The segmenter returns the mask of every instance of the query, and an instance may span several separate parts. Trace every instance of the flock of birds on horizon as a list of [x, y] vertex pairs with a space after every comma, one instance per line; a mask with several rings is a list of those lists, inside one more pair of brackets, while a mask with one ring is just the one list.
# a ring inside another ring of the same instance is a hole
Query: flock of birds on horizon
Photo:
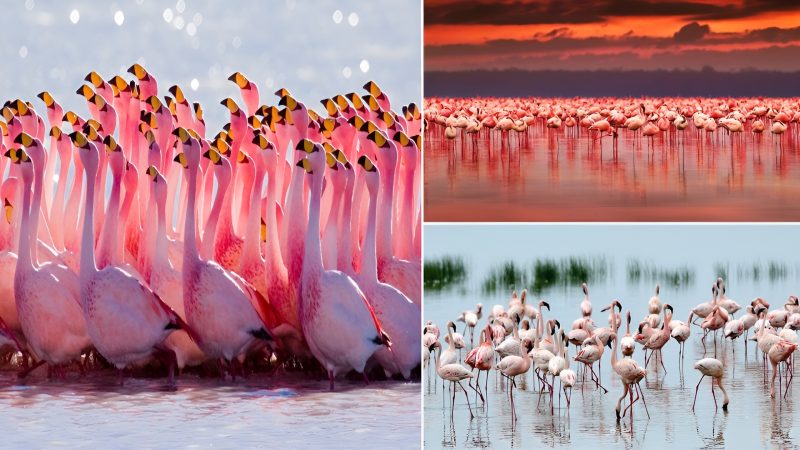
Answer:
[[800, 123], [800, 100], [751, 98], [744, 99], [718, 98], [584, 98], [561, 99], [543, 98], [426, 98], [424, 115], [426, 124], [434, 124], [444, 128], [444, 134], [447, 139], [469, 136], [474, 141], [482, 130], [498, 130], [503, 138], [513, 131], [524, 135], [530, 129], [551, 132], [557, 136], [565, 130], [566, 136], [576, 138], [584, 132], [594, 141], [610, 136], [615, 142], [623, 129], [637, 138], [644, 137], [653, 140], [656, 136], [674, 135], [687, 129], [695, 130], [696, 136], [716, 136], [725, 129], [733, 142], [734, 137], [747, 133], [759, 136], [766, 132], [779, 137], [790, 131], [796, 139], [799, 127], [790, 129], [788, 125]]
[[[648, 313], [638, 325], [638, 332], [631, 334], [631, 311], [625, 313], [626, 332], [621, 335], [622, 305], [616, 298], [601, 310], [609, 314], [607, 327], [598, 327], [592, 318], [592, 306], [587, 285], [583, 284], [584, 299], [580, 304], [580, 315], [567, 331], [557, 319], [544, 320], [545, 309], [550, 310], [549, 304], [544, 300], [538, 301], [538, 308], [527, 301], [527, 292], [512, 293], [508, 306], [494, 305], [482, 330], [479, 322], [483, 316], [483, 306], [479, 303], [475, 309], [461, 312], [455, 321], [464, 322], [463, 334], [459, 334], [454, 321], [448, 321], [444, 347], [440, 341], [440, 328], [429, 320], [423, 327], [423, 367], [427, 367], [429, 381], [431, 365], [441, 380], [450, 382], [452, 395], [450, 407], [452, 421], [457, 387], [464, 392], [471, 419], [474, 417], [467, 392], [461, 381], [468, 380], [468, 385], [485, 404], [488, 396], [488, 379], [492, 370], [508, 383], [508, 397], [513, 421], [517, 420], [513, 394], [517, 376], [526, 377], [531, 368], [539, 385], [539, 402], [543, 393], [549, 393], [551, 414], [554, 410], [554, 392], [558, 391], [559, 403], [563, 391], [569, 410], [572, 391], [579, 381], [607, 393], [598, 374], [605, 347], [611, 348], [611, 367], [622, 385], [622, 393], [615, 403], [616, 419], [623, 418], [640, 398], [649, 417], [640, 381], [646, 376], [645, 367], [651, 363], [666, 369], [661, 354], [663, 348], [673, 339], [679, 346], [679, 359], [683, 359], [685, 342], [692, 336], [692, 326], [700, 326], [705, 357], [707, 337], [712, 334], [715, 358], [706, 357], [695, 362], [694, 367], [702, 375], [696, 386], [692, 407], [694, 411], [700, 384], [706, 376], [711, 377], [711, 390], [716, 408], [715, 385], [723, 392], [722, 408], [727, 412], [729, 397], [723, 385], [724, 363], [716, 357], [717, 331], [721, 332], [721, 339], [755, 340], [763, 358], [765, 382], [767, 378], [767, 361], [771, 366], [770, 397], [776, 398], [776, 377], [780, 377], [778, 383], [778, 399], [787, 395], [793, 376], [793, 356], [798, 347], [798, 331], [800, 327], [800, 301], [793, 295], [780, 307], [772, 309], [767, 301], [759, 297], [746, 306], [742, 317], [733, 318], [743, 307], [727, 296], [724, 280], [720, 277], [712, 285], [712, 300], [700, 303], [690, 310], [687, 321], [673, 320], [673, 306], [661, 303], [659, 284], [648, 302]], [[644, 353], [644, 366], [633, 357], [638, 344]], [[573, 361], [583, 368], [584, 381], [570, 365]], [[481, 329], [477, 346], [473, 346], [475, 328]], [[567, 347], [571, 344], [576, 347], [576, 355], [570, 356]], [[460, 358], [462, 348], [469, 350], [462, 362]], [[480, 383], [481, 373], [485, 373], [483, 389]], [[469, 348], [464, 337], [469, 331]], [[592, 381], [584, 380], [588, 372]], [[627, 396], [628, 404], [622, 409]]]
[[240, 89], [243, 107], [230, 97], [221, 101], [231, 119], [216, 136], [208, 137], [200, 103], [190, 103], [176, 84], [160, 99], [156, 78], [139, 64], [131, 66], [131, 82], [118, 75], [106, 80], [93, 71], [76, 93], [86, 99], [90, 118], [63, 109], [49, 91], [40, 93], [49, 127], [30, 101], [10, 100], [2, 108], [0, 155], [1, 193], [5, 215], [0, 224], [0, 357], [23, 377], [47, 363], [49, 377], [65, 377], [67, 368], [115, 367], [122, 385], [124, 368], [168, 367], [170, 384], [176, 368], [207, 366], [224, 376], [244, 375], [244, 366], [303, 370], [327, 376], [332, 391], [336, 376], [352, 373], [410, 379], [420, 366], [421, 240], [420, 182], [422, 113], [413, 102], [395, 113], [386, 93], [370, 80], [364, 87], [366, 94], [349, 93], [322, 100], [325, 117], [310, 109], [284, 89], [277, 90], [277, 106], [262, 105], [257, 85], [238, 72], [228, 78]]

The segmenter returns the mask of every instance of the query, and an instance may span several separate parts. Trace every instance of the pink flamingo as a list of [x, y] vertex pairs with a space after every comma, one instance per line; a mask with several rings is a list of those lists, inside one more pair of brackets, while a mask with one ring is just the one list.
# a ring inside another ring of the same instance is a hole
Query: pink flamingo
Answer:
[[331, 391], [334, 386], [334, 378], [339, 373], [352, 370], [362, 373], [368, 359], [381, 348], [391, 346], [390, 338], [384, 331], [369, 302], [354, 281], [342, 272], [324, 270], [322, 263], [319, 227], [322, 180], [326, 164], [320, 145], [302, 139], [295, 150], [306, 152], [308, 156], [298, 162], [311, 177], [310, 207], [302, 274], [300, 311], [303, 331], [312, 353], [328, 372]]
[[176, 128], [174, 133], [182, 144], [183, 151], [174, 158], [186, 170], [188, 203], [188, 209], [184, 227], [183, 280], [184, 302], [188, 323], [199, 332], [199, 345], [208, 358], [215, 359], [221, 358], [230, 363], [232, 376], [235, 376], [235, 364], [240, 364], [246, 352], [257, 346], [259, 341], [271, 344], [273, 339], [250, 299], [257, 296], [243, 279], [214, 262], [202, 259], [198, 252], [195, 234], [197, 176], [200, 159], [200, 143], [183, 128]]
[[128, 365], [148, 357], [156, 350], [166, 350], [161, 347], [162, 342], [173, 329], [183, 329], [194, 335], [189, 326], [148, 288], [139, 282], [136, 278], [117, 267], [110, 265], [99, 271], [95, 263], [93, 221], [96, 177], [99, 162], [97, 147], [80, 132], [73, 132], [70, 137], [81, 156], [86, 177], [86, 195], [81, 254], [80, 286], [84, 317], [91, 340], [99, 352], [119, 370], [119, 383], [122, 384], [122, 371]]

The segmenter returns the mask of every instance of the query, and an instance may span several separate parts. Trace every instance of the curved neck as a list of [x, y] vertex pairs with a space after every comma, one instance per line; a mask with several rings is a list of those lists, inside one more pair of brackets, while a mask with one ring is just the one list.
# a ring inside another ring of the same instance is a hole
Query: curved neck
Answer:
[[199, 257], [196, 240], [195, 223], [196, 207], [195, 209], [196, 197], [196, 184], [198, 167], [194, 164], [185, 169], [188, 171], [187, 190], [187, 211], [184, 230], [184, 262], [183, 264], [184, 272], [191, 268], [191, 263], [199, 259]]
[[203, 250], [203, 257], [209, 259], [213, 257], [216, 232], [225, 196], [226, 196], [230, 182], [230, 178], [217, 177], [217, 191], [211, 211], [209, 215], [208, 221], [204, 230], [202, 242]]
[[[28, 232], [19, 232], [18, 258], [17, 267], [29, 269], [33, 268], [33, 263], [31, 257], [32, 250], [30, 241], [32, 233]], [[28, 230], [30, 226], [31, 216], [33, 213], [31, 206], [31, 186], [27, 183], [22, 182], [21, 185], [23, 192], [21, 224], [21, 230]], [[17, 270], [16, 274], [22, 274]]]
[[261, 190], [263, 182], [264, 170], [259, 164], [253, 162], [250, 164], [255, 164], [255, 168], [247, 168], [250, 170], [242, 170], [246, 189], [249, 183], [250, 191], [249, 206], [246, 221], [244, 240], [245, 243], [240, 260], [240, 264], [242, 268], [247, 264], [254, 262], [263, 263], [260, 252], [260, 210]]
[[[312, 175], [311, 186], [309, 216], [308, 224], [306, 232], [306, 243], [304, 253], [304, 262], [302, 268], [303, 273], [312, 273], [322, 271], [322, 264], [319, 216], [320, 218], [320, 200], [322, 188], [322, 183], [323, 173], [315, 174]], [[298, 175], [303, 176], [299, 172]]]
[[[276, 166], [268, 178], [266, 206], [264, 214], [266, 215], [267, 241], [266, 261], [268, 272], [274, 273], [278, 270], [285, 268], [279, 244], [279, 233], [277, 227], [277, 205], [276, 201], [277, 189], [277, 181], [276, 177], [272, 175], [280, 169]], [[277, 164], [282, 164], [279, 160]]]
[[[391, 239], [392, 233], [392, 212], [396, 159], [392, 163], [392, 158], [388, 156], [381, 155], [379, 161], [384, 160], [391, 162], [391, 163], [381, 167], [382, 181], [379, 191], [381, 206], [381, 211], [378, 217], [377, 226], [381, 230], [381, 234], [377, 244], [377, 251], [380, 258], [386, 258], [392, 255]], [[393, 150], [385, 150], [388, 152]]]
[[351, 222], [352, 208], [352, 201], [355, 176], [349, 175], [344, 190], [343, 202], [339, 216], [339, 254], [337, 260], [337, 268], [345, 273], [349, 273], [353, 271], [352, 256]]
[[[83, 221], [83, 227], [81, 247], [81, 261], [80, 266], [82, 279], [84, 274], [87, 276], [97, 271], [94, 252], [94, 225], [93, 221], [94, 213], [95, 189], [95, 180], [97, 173], [97, 167], [84, 167], [86, 176], [86, 197]], [[86, 150], [77, 150], [81, 152]]]
[[448, 350], [454, 351], [455, 349], [453, 337], [452, 333], [452, 329], [449, 325], [448, 328]]
[[157, 225], [155, 237], [155, 243], [154, 254], [152, 260], [153, 271], [158, 270], [170, 264], [168, 257], [167, 246], [168, 248], [166, 218], [166, 208], [165, 201], [163, 201], [156, 199], [157, 215]]
[[371, 280], [377, 281], [377, 266], [376, 243], [376, 222], [377, 200], [377, 194], [376, 189], [369, 189], [369, 201], [366, 233], [362, 250], [361, 259], [361, 275], [367, 277]]
[[[38, 164], [34, 164], [33, 169], [34, 176], [33, 187], [33, 195], [29, 212], [27, 206], [26, 209], [30, 224], [26, 225], [21, 225], [21, 230], [28, 230], [29, 235], [30, 257], [31, 262], [34, 267], [38, 267], [37, 245], [39, 225], [39, 216], [41, 208], [41, 203], [43, 187], [43, 173], [37, 168], [42, 166]], [[44, 152], [42, 149], [41, 153], [43, 156]], [[26, 188], [25, 193], [30, 190]]]
[[[619, 339], [615, 334], [612, 352], [611, 359], [612, 368], [616, 367], [617, 361], [618, 360], [617, 355], [618, 343]], [[602, 346], [602, 342], [598, 342], [600, 349], [602, 355], [603, 348]]]
[[116, 238], [120, 211], [119, 204], [119, 200], [121, 192], [121, 174], [115, 171], [112, 173], [112, 187], [99, 242], [97, 251], [98, 267], [101, 268], [109, 264], [117, 264], [121, 262], [114, 259], [114, 246], [113, 242]]

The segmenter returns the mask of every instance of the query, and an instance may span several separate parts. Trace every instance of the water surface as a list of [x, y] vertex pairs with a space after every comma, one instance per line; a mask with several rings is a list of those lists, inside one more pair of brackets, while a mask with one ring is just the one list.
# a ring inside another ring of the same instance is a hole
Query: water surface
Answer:
[[[467, 387], [476, 418], [470, 421], [463, 392], [457, 392], [453, 422], [450, 418], [450, 393], [432, 371], [424, 370], [424, 439], [426, 448], [628, 448], [797, 448], [800, 443], [798, 427], [800, 392], [792, 386], [785, 401], [772, 400], [763, 378], [761, 359], [752, 342], [746, 354], [742, 339], [718, 347], [717, 357], [726, 364], [724, 383], [731, 398], [729, 411], [715, 410], [708, 377], [700, 385], [696, 413], [690, 413], [694, 389], [701, 376], [692, 366], [703, 354], [699, 328], [693, 327], [681, 368], [676, 342], [672, 339], [664, 349], [663, 357], [667, 372], [651, 363], [642, 385], [650, 414], [649, 420], [638, 401], [633, 416], [616, 423], [614, 405], [623, 387], [610, 368], [610, 349], [602, 359], [601, 381], [610, 392], [604, 395], [578, 382], [569, 411], [564, 400], [556, 398], [553, 414], [543, 395], [540, 403], [531, 372], [518, 379], [515, 393], [518, 421], [512, 423], [507, 393], [495, 371], [488, 378], [488, 404], [475, 403], [475, 393]], [[686, 320], [691, 307], [711, 299], [710, 288], [720, 270], [727, 272], [728, 296], [743, 305], [759, 295], [775, 305], [782, 305], [789, 294], [795, 294], [800, 270], [795, 226], [660, 226], [426, 225], [426, 261], [447, 255], [463, 257], [467, 271], [466, 281], [436, 292], [426, 291], [424, 318], [435, 321], [444, 333], [446, 322], [480, 301], [484, 306], [483, 326], [493, 304], [507, 304], [511, 289], [484, 290], [484, 281], [495, 267], [511, 260], [522, 270], [531, 271], [536, 258], [562, 259], [577, 256], [607, 260], [607, 271], [596, 270], [589, 286], [597, 326], [607, 326], [607, 314], [599, 311], [614, 298], [620, 298], [625, 311], [632, 310], [634, 328], [644, 316], [658, 275], [686, 269], [694, 276], [661, 286], [661, 300], [674, 306], [676, 319]], [[556, 318], [568, 329], [578, 314], [583, 295], [578, 284], [558, 284], [532, 294], [531, 300], [547, 299], [553, 310], [544, 312], [545, 319]], [[638, 277], [630, 275], [629, 262], [638, 260], [643, 268]], [[527, 282], [516, 285], [517, 290], [535, 285], [530, 273]], [[634, 357], [643, 365], [642, 349], [638, 345]], [[706, 356], [715, 356], [711, 338]], [[786, 269], [769, 272], [770, 264]], [[575, 347], [569, 346], [569, 357], [575, 357]], [[458, 323], [458, 332], [463, 332], [463, 323]], [[569, 367], [579, 370], [574, 360]], [[717, 401], [721, 402], [721, 392], [717, 390]]]
[[509, 132], [507, 136], [485, 129], [477, 135], [459, 134], [453, 141], [444, 137], [444, 127], [434, 125], [426, 132], [425, 173], [425, 212], [427, 221], [791, 221], [800, 220], [800, 205], [795, 200], [800, 194], [800, 155], [797, 139], [788, 133], [780, 142], [767, 133], [758, 137], [749, 132], [741, 133], [732, 140], [721, 129], [712, 138], [705, 132], [699, 134], [691, 127], [683, 132], [672, 131], [650, 140], [622, 130], [615, 145], [608, 136], [600, 141], [590, 139], [584, 129], [578, 138], [574, 130], [547, 130], [537, 121], [526, 133]]
[[5, 448], [57, 447], [80, 448], [276, 448], [352, 448], [370, 442], [382, 448], [419, 448], [420, 438], [419, 383], [373, 382], [368, 387], [357, 381], [337, 380], [336, 392], [327, 392], [328, 380], [300, 380], [282, 376], [253, 375], [243, 381], [227, 382], [185, 374], [177, 379], [176, 389], [167, 388], [165, 379], [146, 379], [126, 378], [124, 387], [115, 386], [116, 376], [112, 373], [93, 373], [82, 379], [71, 373], [67, 381], [47, 381], [40, 375], [21, 385], [13, 372], [1, 372], [0, 377], [0, 427], [8, 432], [2, 444]]

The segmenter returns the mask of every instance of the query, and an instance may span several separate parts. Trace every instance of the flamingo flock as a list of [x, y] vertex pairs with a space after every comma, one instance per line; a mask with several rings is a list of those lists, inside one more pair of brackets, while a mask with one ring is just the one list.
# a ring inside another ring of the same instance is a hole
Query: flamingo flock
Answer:
[[[467, 386], [485, 406], [489, 394], [488, 380], [495, 371], [495, 384], [505, 384], [513, 424], [517, 419], [514, 392], [518, 379], [526, 380], [528, 372], [533, 372], [534, 390], [538, 390], [538, 403], [549, 401], [550, 414], [554, 413], [556, 392], [560, 410], [562, 392], [569, 412], [572, 389], [595, 389], [601, 396], [609, 391], [602, 384], [599, 367], [608, 347], [614, 383], [621, 384], [621, 395], [616, 399], [614, 410], [618, 421], [630, 412], [632, 418], [634, 405], [640, 401], [649, 419], [642, 382], [648, 375], [648, 367], [656, 373], [668, 370], [661, 353], [666, 344], [680, 346], [678, 368], [683, 374], [684, 344], [693, 337], [702, 341], [703, 355], [693, 366], [701, 375], [696, 385], [691, 410], [693, 412], [702, 380], [708, 376], [715, 408], [717, 404], [715, 388], [722, 393], [722, 409], [727, 412], [731, 400], [725, 387], [726, 368], [717, 347], [743, 336], [744, 341], [755, 340], [762, 357], [765, 389], [774, 400], [783, 401], [791, 388], [800, 327], [800, 300], [792, 294], [783, 305], [773, 308], [759, 296], [744, 308], [728, 296], [724, 279], [718, 278], [712, 285], [712, 298], [690, 309], [686, 323], [673, 318], [674, 307], [660, 299], [661, 287], [656, 285], [654, 294], [647, 302], [647, 313], [638, 324], [637, 332], [631, 333], [631, 311], [623, 312], [622, 301], [614, 299], [600, 311], [608, 314], [608, 327], [598, 325], [592, 317], [592, 302], [587, 284], [582, 285], [584, 297], [576, 300], [576, 318], [567, 330], [555, 317], [545, 318], [550, 306], [544, 299], [538, 302], [539, 309], [524, 302], [528, 295], [524, 289], [520, 297], [514, 290], [507, 305], [494, 305], [484, 324], [476, 324], [481, 330], [479, 344], [471, 348], [462, 363], [453, 350], [447, 359], [440, 343], [438, 326], [429, 320], [423, 328], [425, 353], [439, 352], [435, 359], [436, 374], [443, 380], [451, 382], [451, 421], [455, 407], [456, 387], [464, 389], [462, 381], [467, 380]], [[452, 342], [452, 331], [456, 328], [452, 321], [448, 325], [448, 342]], [[620, 329], [623, 316], [627, 322], [624, 334]], [[576, 349], [572, 356], [567, 348], [571, 343]], [[641, 359], [636, 358], [637, 347], [643, 354]], [[470, 405], [470, 416], [475, 415]]]
[[327, 376], [332, 391], [336, 377], [355, 371], [368, 382], [368, 374], [409, 379], [421, 362], [419, 327], [421, 298], [420, 109], [413, 103], [395, 112], [388, 96], [373, 81], [364, 85], [365, 94], [350, 93], [321, 100], [324, 116], [309, 108], [283, 88], [276, 91], [275, 105], [264, 104], [257, 85], [238, 71], [229, 77], [241, 95], [241, 104], [229, 97], [221, 101], [231, 119], [214, 137], [207, 131], [200, 103], [190, 103], [179, 85], [160, 92], [156, 78], [138, 63], [128, 69], [132, 79], [117, 75], [107, 79], [92, 71], [76, 93], [86, 100], [88, 116], [64, 110], [49, 91], [38, 95], [44, 115], [30, 102], [18, 99], [5, 102], [2, 111], [0, 153], [1, 192], [5, 213], [0, 229], [0, 349], [5, 362], [19, 366], [21, 378], [46, 363], [49, 377], [64, 377], [68, 369], [116, 368], [121, 385], [126, 368], [167, 368], [171, 384], [175, 369], [210, 368], [223, 376], [245, 376], [245, 367], [304, 371]]
[[784, 135], [790, 135], [795, 142], [800, 136], [800, 104], [797, 98], [590, 98], [426, 98], [424, 117], [427, 125], [443, 128], [445, 137], [452, 140], [458, 137], [476, 139], [480, 132], [499, 131], [503, 140], [510, 139], [514, 136], [523, 137], [531, 130], [535, 133], [545, 133], [550, 136], [563, 136], [576, 139], [583, 135], [594, 141], [608, 136], [616, 141], [621, 132], [632, 133], [637, 141], [643, 137], [651, 142], [657, 137], [677, 139], [685, 133], [693, 133], [706, 139], [729, 136], [731, 143], [740, 141], [743, 135], [760, 136], [765, 133], [770, 134], [782, 145]]

